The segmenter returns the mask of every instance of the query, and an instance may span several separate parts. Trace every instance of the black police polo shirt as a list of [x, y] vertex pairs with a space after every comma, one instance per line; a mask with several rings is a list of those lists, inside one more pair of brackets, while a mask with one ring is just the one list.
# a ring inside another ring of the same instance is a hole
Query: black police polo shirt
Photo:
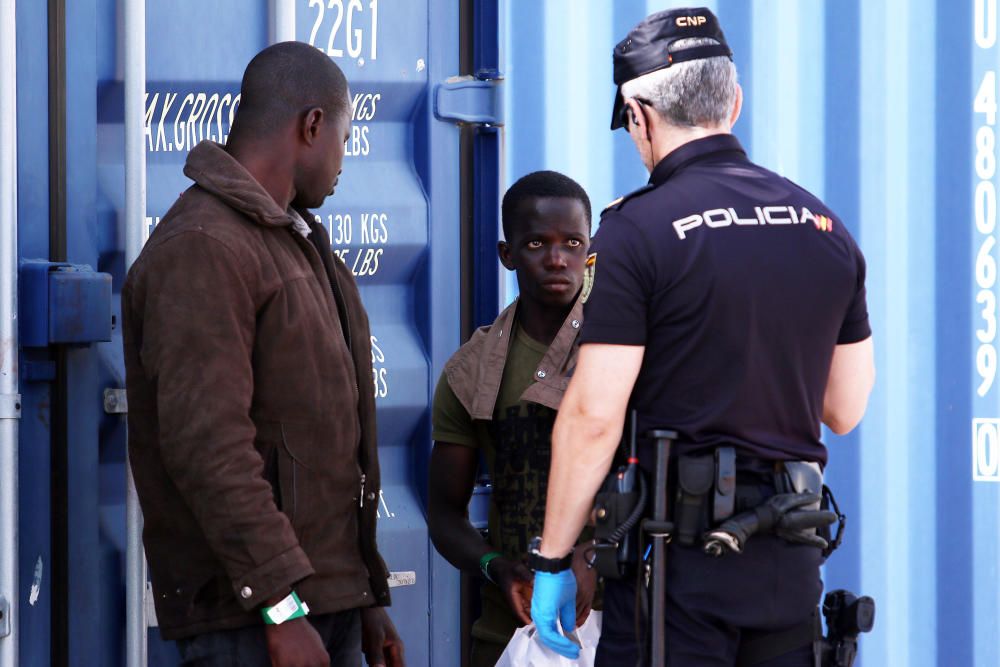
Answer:
[[737, 139], [729, 134], [706, 137], [681, 146], [654, 167], [649, 185], [606, 209], [591, 248], [592, 282], [587, 298], [581, 342], [645, 346], [645, 355], [629, 406], [639, 411], [638, 433], [654, 428], [674, 428], [680, 436], [675, 453], [692, 453], [725, 444], [735, 445], [742, 454], [768, 459], [826, 461], [826, 449], [819, 439], [823, 400], [834, 346], [869, 338], [864, 257], [841, 221], [818, 199], [790, 181], [749, 161]]

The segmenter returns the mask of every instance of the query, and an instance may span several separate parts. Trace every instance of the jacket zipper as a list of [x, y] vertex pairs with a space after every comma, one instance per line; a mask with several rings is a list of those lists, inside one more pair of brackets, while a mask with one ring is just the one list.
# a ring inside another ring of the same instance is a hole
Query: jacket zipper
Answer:
[[[335, 311], [339, 317], [338, 303], [343, 303], [345, 316], [341, 321], [345, 339], [352, 364], [355, 368], [353, 375], [356, 400], [360, 403], [360, 388], [358, 383], [357, 368], [353, 356], [349, 315], [342, 294], [338, 301], [339, 283], [336, 274], [336, 265], [328, 274], [318, 250], [311, 239], [301, 239], [315, 255], [327, 276], [334, 302]], [[360, 508], [364, 508], [364, 492], [367, 476], [363, 471], [360, 479], [361, 495], [359, 501]], [[370, 535], [369, 540], [374, 548], [374, 535]], [[334, 256], [334, 262], [343, 261]], [[359, 437], [362, 435], [359, 430]]]

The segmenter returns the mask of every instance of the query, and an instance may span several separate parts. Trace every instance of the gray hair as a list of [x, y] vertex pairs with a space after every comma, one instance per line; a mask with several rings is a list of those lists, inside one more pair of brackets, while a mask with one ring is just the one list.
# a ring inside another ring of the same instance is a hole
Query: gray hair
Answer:
[[[665, 121], [675, 126], [717, 126], [729, 120], [736, 98], [737, 75], [734, 63], [728, 57], [719, 56], [683, 62], [641, 76], [624, 83], [622, 87], [622, 95], [626, 98], [639, 98], [650, 103]], [[692, 47], [719, 44], [716, 40], [708, 38], [690, 38], [676, 41], [670, 48], [670, 52]]]

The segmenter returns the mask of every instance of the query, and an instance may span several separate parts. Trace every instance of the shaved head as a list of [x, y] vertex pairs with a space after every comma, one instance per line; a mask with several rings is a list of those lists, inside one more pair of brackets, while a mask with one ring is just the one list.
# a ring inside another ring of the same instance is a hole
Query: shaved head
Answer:
[[348, 83], [341, 69], [324, 53], [305, 43], [290, 41], [276, 44], [266, 48], [256, 55], [247, 66], [242, 80], [240, 102], [231, 133], [238, 136], [247, 135], [260, 138], [283, 128], [310, 108], [322, 108], [328, 117], [335, 118], [348, 111]]

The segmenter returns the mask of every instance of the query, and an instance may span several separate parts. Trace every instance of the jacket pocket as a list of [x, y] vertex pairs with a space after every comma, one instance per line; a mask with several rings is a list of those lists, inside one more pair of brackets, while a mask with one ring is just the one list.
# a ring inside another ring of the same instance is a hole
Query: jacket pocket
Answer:
[[275, 462], [277, 482], [275, 489], [276, 503], [279, 509], [285, 513], [294, 525], [297, 508], [297, 488], [299, 476], [296, 461], [282, 441], [275, 449]]
[[283, 421], [281, 425], [281, 444], [278, 455], [279, 484], [282, 506], [300, 537], [308, 541], [315, 536], [314, 531], [321, 529], [333, 530], [332, 522], [356, 524], [356, 515], [361, 496], [362, 478], [357, 462], [357, 445], [333, 434], [320, 423]]
[[255, 447], [263, 462], [262, 476], [271, 486], [274, 502], [279, 511], [286, 511], [286, 501], [282, 494], [282, 473], [287, 466], [281, 462], [283, 455], [280, 423], [255, 420], [257, 431], [255, 439]]

